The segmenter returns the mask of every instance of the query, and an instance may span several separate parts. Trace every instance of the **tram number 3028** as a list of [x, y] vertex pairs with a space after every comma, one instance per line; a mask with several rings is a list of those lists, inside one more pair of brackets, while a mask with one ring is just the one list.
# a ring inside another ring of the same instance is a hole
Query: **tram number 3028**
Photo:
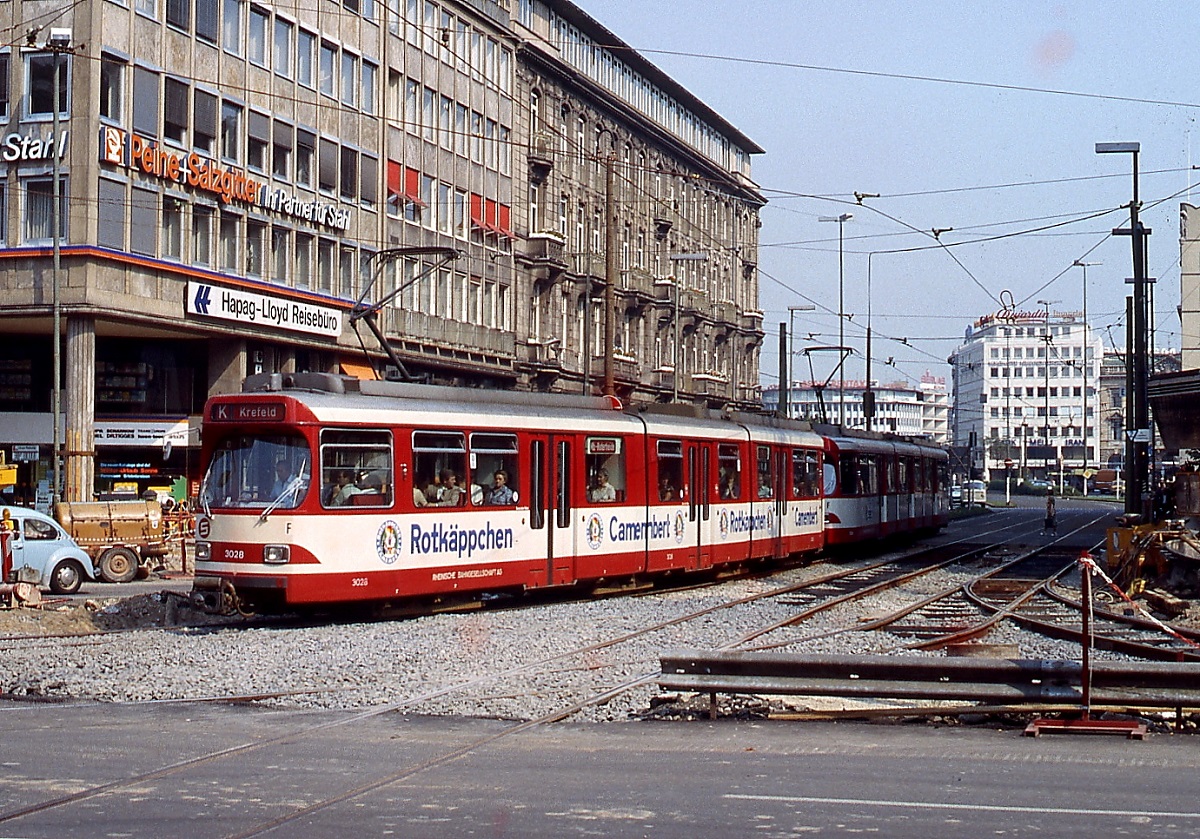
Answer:
[[368, 587], [368, 578], [364, 577], [355, 577], [351, 579], [351, 587]]

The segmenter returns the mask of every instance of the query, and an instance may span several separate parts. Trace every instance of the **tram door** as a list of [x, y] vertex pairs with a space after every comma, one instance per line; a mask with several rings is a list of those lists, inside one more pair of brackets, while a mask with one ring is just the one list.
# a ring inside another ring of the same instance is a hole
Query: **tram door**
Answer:
[[790, 492], [791, 474], [789, 451], [785, 448], [774, 449], [774, 507], [769, 526], [773, 557], [783, 558], [788, 555], [784, 533], [784, 523], [786, 518], [788, 497]]
[[530, 444], [531, 497], [530, 506], [530, 528], [545, 533], [545, 585], [570, 585], [575, 579], [575, 543], [570, 489], [572, 443], [570, 439], [550, 435], [533, 439]]
[[701, 569], [711, 567], [713, 560], [714, 535], [712, 531], [715, 521], [711, 513], [711, 498], [713, 479], [713, 453], [711, 445], [689, 442], [685, 446], [685, 458], [687, 473], [687, 543], [695, 547], [694, 567]]

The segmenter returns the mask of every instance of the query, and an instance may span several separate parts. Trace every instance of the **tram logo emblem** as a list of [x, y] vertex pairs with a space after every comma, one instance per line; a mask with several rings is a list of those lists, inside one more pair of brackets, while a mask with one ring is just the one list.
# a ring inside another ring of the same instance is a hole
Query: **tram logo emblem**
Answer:
[[685, 520], [682, 512], [677, 510], [675, 518], [674, 529], [675, 541], [678, 543], [682, 543], [684, 538], [685, 530]]
[[718, 522], [720, 537], [723, 541], [728, 538], [730, 527], [730, 520], [728, 510], [721, 510], [719, 515]]
[[599, 514], [593, 513], [587, 521], [586, 528], [586, 536], [589, 547], [594, 550], [598, 549], [603, 541], [603, 527]]
[[394, 521], [388, 520], [381, 525], [377, 533], [376, 540], [377, 554], [383, 563], [390, 565], [399, 559], [401, 552], [401, 538], [398, 525]]

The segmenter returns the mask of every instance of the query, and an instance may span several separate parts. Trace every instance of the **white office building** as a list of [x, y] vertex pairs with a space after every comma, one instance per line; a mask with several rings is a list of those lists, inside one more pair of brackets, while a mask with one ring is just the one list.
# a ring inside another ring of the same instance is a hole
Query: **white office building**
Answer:
[[1060, 462], [1070, 476], [1098, 463], [1096, 417], [1099, 411], [1097, 390], [1103, 347], [1101, 338], [1084, 323], [1079, 312], [1019, 311], [1007, 309], [980, 318], [967, 330], [963, 344], [949, 357], [953, 380], [952, 436], [955, 446], [971, 447], [972, 465], [989, 477], [993, 471], [1004, 471], [1009, 461], [1024, 477], [1058, 476]]

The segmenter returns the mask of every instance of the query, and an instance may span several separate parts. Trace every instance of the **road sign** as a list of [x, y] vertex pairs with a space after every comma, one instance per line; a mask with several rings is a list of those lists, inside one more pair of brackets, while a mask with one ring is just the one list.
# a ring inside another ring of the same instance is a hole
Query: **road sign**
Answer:
[[1011, 469], [1014, 464], [1013, 460], [1010, 458], [1006, 458], [1004, 461], [1004, 465], [1006, 469]]

